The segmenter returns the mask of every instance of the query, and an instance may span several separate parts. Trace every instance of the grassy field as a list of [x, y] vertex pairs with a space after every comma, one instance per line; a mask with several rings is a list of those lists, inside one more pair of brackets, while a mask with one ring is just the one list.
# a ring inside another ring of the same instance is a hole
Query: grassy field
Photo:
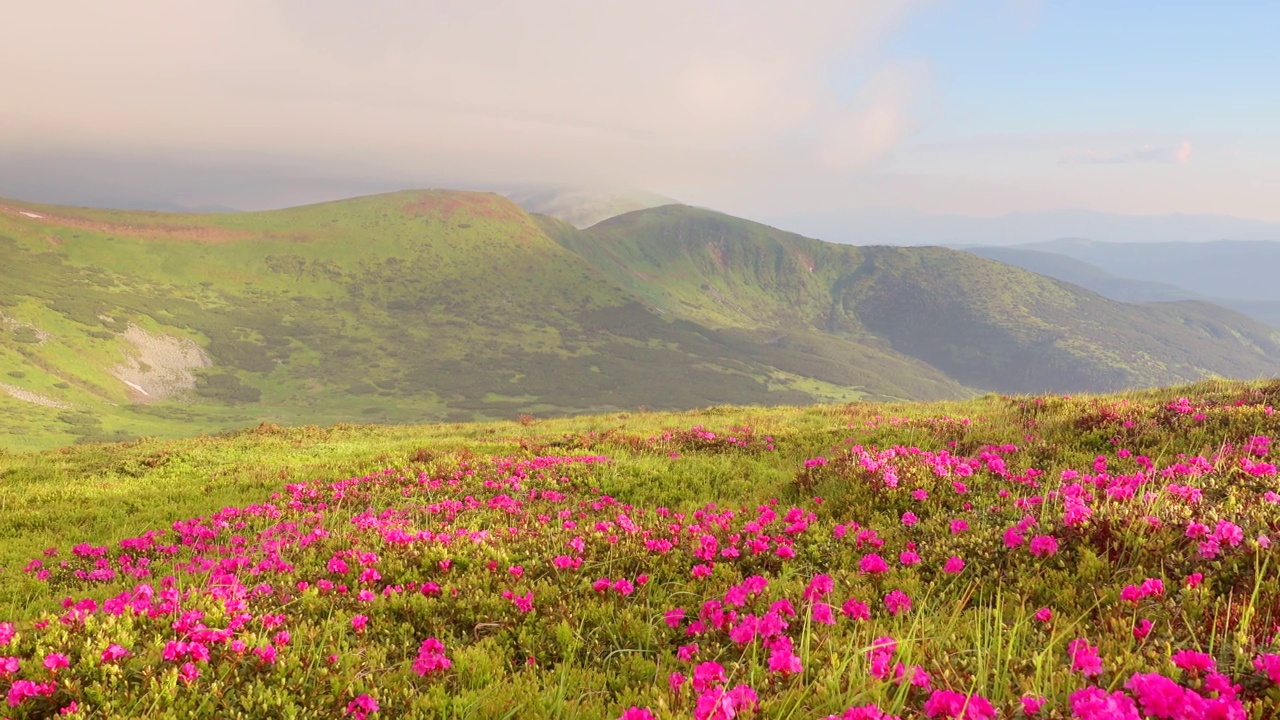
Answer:
[[1271, 718], [1280, 713], [1280, 576], [1270, 538], [1280, 533], [1280, 489], [1269, 439], [1280, 433], [1280, 383], [1210, 383], [1117, 396], [997, 396], [939, 404], [856, 404], [789, 408], [716, 407], [694, 412], [615, 414], [518, 422], [408, 426], [262, 427], [227, 435], [77, 446], [36, 453], [0, 451], [0, 689], [9, 717], [202, 717], [919, 718]]

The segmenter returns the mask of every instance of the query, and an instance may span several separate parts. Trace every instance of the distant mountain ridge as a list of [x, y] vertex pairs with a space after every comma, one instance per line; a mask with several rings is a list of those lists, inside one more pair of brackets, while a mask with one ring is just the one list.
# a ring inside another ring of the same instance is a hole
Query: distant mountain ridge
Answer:
[[933, 214], [900, 210], [864, 210], [793, 213], [764, 218], [768, 222], [836, 242], [860, 244], [976, 246], [1002, 246], [1055, 241], [1061, 238], [1088, 238], [1095, 242], [1118, 243], [1202, 242], [1221, 240], [1248, 240], [1280, 241], [1280, 222], [1206, 214], [1128, 215], [1081, 209], [1060, 209], [1038, 212], [1020, 212], [991, 217]]
[[627, 212], [582, 229], [557, 218], [534, 216], [496, 194], [434, 190], [392, 193], [268, 212], [193, 214], [96, 210], [0, 201], [0, 436], [34, 444], [199, 431], [269, 422], [456, 420], [721, 404], [791, 404], [862, 399], [942, 399], [963, 397], [977, 390], [1074, 392], [1173, 383], [1213, 374], [1248, 378], [1277, 373], [1278, 333], [1236, 313], [1203, 302], [1129, 305], [1020, 269], [944, 248], [855, 247], [823, 242], [711, 211], [673, 204]]
[[966, 251], [1085, 287], [1110, 298], [1129, 301], [1203, 300], [1239, 311], [1271, 326], [1280, 328], [1280, 291], [1271, 279], [1280, 274], [1280, 243], [1225, 241], [1192, 244], [1188, 243], [1118, 244], [1076, 239], [1062, 240], [1011, 247], [970, 247]]

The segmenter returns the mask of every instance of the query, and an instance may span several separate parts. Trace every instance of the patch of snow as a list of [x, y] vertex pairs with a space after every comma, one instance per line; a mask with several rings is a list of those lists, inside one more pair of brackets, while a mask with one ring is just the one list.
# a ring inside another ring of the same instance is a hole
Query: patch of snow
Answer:
[[44, 216], [39, 214], [34, 213], [25, 211], [20, 211], [19, 215], [20, 214], [27, 217], [37, 219], [44, 219]]
[[122, 383], [123, 382], [130, 387], [145, 396], [150, 396], [150, 394], [143, 388], [139, 385], [131, 381], [122, 379]]

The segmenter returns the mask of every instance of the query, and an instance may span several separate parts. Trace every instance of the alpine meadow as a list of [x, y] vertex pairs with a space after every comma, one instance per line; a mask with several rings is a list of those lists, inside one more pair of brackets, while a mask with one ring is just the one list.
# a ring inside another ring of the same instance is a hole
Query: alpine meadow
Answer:
[[1279, 4], [997, 0], [617, 1], [47, 0], [9, 5], [0, 26], [0, 720], [1280, 720], [1280, 104]]

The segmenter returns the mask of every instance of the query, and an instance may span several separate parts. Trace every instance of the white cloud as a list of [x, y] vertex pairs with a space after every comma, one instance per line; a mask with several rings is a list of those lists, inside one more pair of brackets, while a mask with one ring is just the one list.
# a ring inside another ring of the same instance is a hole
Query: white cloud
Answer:
[[[359, 160], [395, 175], [445, 173], [478, 180], [610, 181], [655, 186], [722, 182], [761, 167], [792, 167], [797, 174], [834, 159], [840, 168], [879, 156], [902, 137], [910, 107], [890, 80], [869, 82], [867, 94], [847, 107], [826, 79], [832, 63], [851, 65], [870, 77], [884, 74], [874, 52], [877, 42], [918, 0], [814, 0], [805, 3], [657, 0], [641, 2], [470, 0], [276, 0], [124, 0], [106, 5], [95, 0], [52, 0], [14, 6], [0, 28], [0, 65], [7, 69], [5, 93], [22, 101], [0, 103], [0, 151], [76, 149], [127, 153], [180, 151], [269, 153], [337, 164]], [[795, 138], [815, 128], [824, 139], [797, 159]]]
[[1059, 162], [1066, 164], [1116, 164], [1139, 163], [1162, 163], [1187, 164], [1191, 158], [1192, 145], [1189, 140], [1183, 139], [1175, 145], [1153, 145], [1147, 144], [1134, 148], [1113, 148], [1101, 149], [1093, 147], [1076, 148], [1064, 154]]

